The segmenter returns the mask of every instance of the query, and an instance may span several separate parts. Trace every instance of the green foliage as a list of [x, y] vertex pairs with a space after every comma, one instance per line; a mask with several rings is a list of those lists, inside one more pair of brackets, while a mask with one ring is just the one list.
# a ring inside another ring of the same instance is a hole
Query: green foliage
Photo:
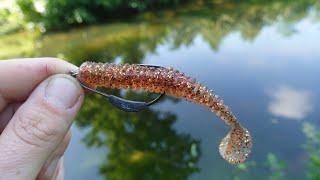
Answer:
[[39, 36], [35, 33], [25, 32], [18, 32], [20, 33], [8, 34], [7, 34], [0, 36], [0, 50], [1, 48], [0, 55], [0, 59], [6, 59], [16, 57], [31, 57], [36, 55], [35, 49], [36, 43], [35, 39]]
[[[155, 53], [158, 46], [165, 42], [173, 48], [190, 45], [199, 34], [214, 50], [218, 49], [221, 42], [230, 33], [239, 32], [243, 38], [250, 40], [254, 39], [264, 27], [277, 23], [281, 19], [284, 25], [289, 25], [300, 20], [308, 15], [310, 7], [320, 6], [319, 0], [298, 0], [296, 1], [273, 1], [269, 2], [255, 1], [231, 1], [214, 4], [193, 5], [178, 8], [174, 11], [167, 10], [162, 12], [141, 14], [135, 21], [109, 24], [102, 26], [95, 26], [64, 32], [48, 34], [38, 37], [36, 33], [29, 33], [21, 32], [0, 37], [0, 58], [10, 58], [22, 56], [56, 56], [64, 58], [78, 65], [85, 60], [104, 61], [111, 61], [119, 59], [129, 63], [141, 63], [147, 54]], [[198, 171], [197, 163], [201, 154], [199, 148], [200, 142], [189, 135], [176, 132], [173, 126], [177, 116], [173, 114], [150, 109], [136, 114], [124, 113], [109, 105], [102, 97], [92, 96], [87, 99], [77, 122], [78, 127], [88, 128], [89, 132], [84, 139], [85, 144], [90, 147], [107, 147], [110, 151], [100, 169], [101, 174], [110, 179], [185, 179], [194, 173]], [[66, 2], [62, 0], [48, 1], [45, 7], [52, 6], [43, 13], [36, 12], [34, 5], [30, 0], [19, 5], [27, 17], [37, 22], [45, 22], [46, 26], [55, 29], [67, 28], [74, 25], [87, 24], [112, 20], [108, 18], [104, 19], [92, 14], [87, 8], [99, 3], [97, 6], [112, 9], [100, 17], [113, 17], [108, 12], [116, 12], [123, 8], [133, 13], [147, 10], [151, 6], [143, 6], [140, 1], [130, 1], [132, 5], [120, 8], [122, 1], [92, 1], [91, 5], [84, 0]], [[309, 143], [305, 146], [310, 157], [308, 175], [312, 179], [319, 179], [319, 149], [320, 139], [311, 126], [305, 126], [305, 132], [309, 133], [308, 137]], [[267, 154], [267, 173], [271, 173], [269, 179], [283, 179], [286, 165], [273, 154]], [[251, 173], [258, 165], [254, 161], [236, 166], [241, 173], [235, 179], [246, 179], [240, 175]], [[140, 99], [151, 98], [144, 94], [129, 91], [123, 94], [130, 99]], [[119, 95], [121, 91], [115, 90], [109, 92]], [[113, 11], [112, 7], [120, 7]], [[51, 19], [47, 17], [55, 17]]]
[[[307, 178], [313, 180], [319, 180], [320, 178], [320, 129], [313, 124], [306, 122], [302, 125], [302, 130], [305, 135], [307, 140], [303, 147], [305, 149], [308, 156], [306, 171], [307, 173]], [[286, 162], [281, 160], [273, 153], [268, 153], [267, 155], [266, 164], [269, 175], [268, 178], [270, 180], [280, 180], [288, 178], [286, 171], [288, 166]], [[237, 169], [243, 172], [248, 171], [254, 171], [258, 164], [249, 161], [243, 164], [237, 165]], [[242, 173], [238, 173], [239, 175], [234, 178], [238, 180], [243, 179], [249, 179], [249, 177], [242, 177], [245, 175]]]
[[177, 0], [149, 0], [145, 1], [135, 0], [77, 0], [79, 1], [71, 0], [46, 0], [45, 11], [43, 14], [38, 13], [34, 7], [35, 0], [18, 0], [17, 3], [24, 14], [27, 21], [38, 22], [40, 21], [44, 25], [47, 30], [60, 30], [69, 28], [73, 26], [96, 23], [101, 22], [110, 22], [114, 18], [121, 18], [123, 17], [127, 18], [135, 14], [148, 10], [156, 10], [160, 8], [164, 8], [169, 7], [176, 6], [181, 3], [187, 1]]
[[24, 24], [22, 20], [20, 19], [22, 19], [19, 15], [19, 14], [13, 12], [8, 9], [0, 9], [0, 35], [3, 35], [17, 32], [23, 29], [24, 28]]
[[250, 168], [254, 168], [256, 166], [256, 162], [254, 161], [250, 161], [248, 162], [242, 163], [238, 165], [237, 164], [237, 169], [241, 170], [242, 171], [249, 171]]
[[16, 2], [20, 9], [24, 14], [25, 19], [28, 23], [29, 21], [33, 22], [39, 22], [41, 19], [41, 15], [40, 13], [36, 11], [33, 0], [17, 0]]
[[307, 139], [307, 141], [304, 147], [309, 155], [308, 168], [307, 174], [308, 178], [313, 179], [311, 180], [316, 180], [320, 179], [320, 133], [320, 129], [318, 128], [316, 128], [316, 126], [310, 123], [304, 123], [303, 125], [303, 129], [302, 129]]
[[[285, 172], [287, 168], [287, 165], [285, 161], [279, 160], [279, 159], [275, 154], [271, 152], [267, 154], [266, 158], [265, 163], [258, 163], [255, 161], [250, 161], [240, 164], [236, 166], [236, 174], [234, 177], [235, 180], [248, 179], [253, 179], [252, 176], [253, 172], [258, 171], [259, 168], [261, 172], [257, 175], [260, 176], [266, 177], [262, 179], [275, 180], [279, 180], [286, 179], [286, 175]], [[261, 168], [262, 169], [266, 169], [266, 174], [262, 174]]]
[[[104, 164], [101, 165], [100, 172], [106, 179], [126, 179], [130, 180], [157, 179], [185, 179], [192, 174], [198, 171], [197, 163], [201, 154], [199, 147], [200, 142], [189, 135], [176, 132], [173, 126], [176, 119], [175, 114], [148, 109], [138, 113], [126, 113], [119, 110], [107, 103], [105, 99], [98, 96], [92, 96], [86, 100], [85, 105], [79, 116], [77, 123], [81, 128], [90, 127], [90, 131], [86, 136], [84, 140], [87, 146], [92, 147], [99, 147], [106, 146], [109, 151]], [[152, 96], [141, 93], [129, 91], [124, 93], [126, 98], [131, 99], [148, 99]], [[121, 91], [115, 90], [111, 90], [107, 92], [119, 95]]]
[[287, 166], [285, 162], [284, 161], [280, 161], [275, 154], [271, 153], [268, 153], [267, 158], [267, 166], [270, 168], [271, 174], [268, 179], [271, 180], [280, 180], [285, 178], [285, 170]]
[[[242, 35], [244, 39], [250, 40], [254, 39], [261, 29], [274, 23], [287, 25], [293, 28], [290, 24], [297, 22], [309, 14], [309, 9], [314, 6], [310, 3], [320, 4], [314, 0], [300, 0], [298, 1], [286, 1], [266, 3], [253, 3], [241, 2], [223, 3], [216, 5], [196, 5], [181, 7], [173, 11], [168, 10], [157, 13], [146, 13], [141, 15], [133, 22], [129, 22], [116, 23], [100, 26], [92, 26], [89, 28], [83, 28], [66, 32], [48, 34], [39, 39], [36, 39], [33, 56], [52, 56], [64, 58], [78, 64], [87, 59], [94, 60], [111, 60], [116, 58], [120, 58], [132, 63], [136, 63], [144, 59], [145, 55], [149, 53], [155, 53], [156, 47], [165, 42], [170, 45], [173, 49], [184, 45], [187, 46], [193, 43], [194, 39], [200, 34], [213, 50], [217, 50], [222, 40], [231, 33], [238, 32]], [[16, 51], [20, 49], [16, 45], [11, 47]], [[18, 40], [23, 42], [23, 39]]]

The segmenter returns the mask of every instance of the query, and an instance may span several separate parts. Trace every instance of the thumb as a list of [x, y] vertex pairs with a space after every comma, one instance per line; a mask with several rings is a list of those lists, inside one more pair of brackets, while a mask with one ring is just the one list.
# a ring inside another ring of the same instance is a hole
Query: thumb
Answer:
[[83, 90], [75, 79], [67, 75], [55, 75], [42, 82], [33, 92], [27, 100], [17, 111], [3, 132], [0, 137], [0, 179], [8, 177], [12, 179], [35, 179], [37, 175], [48, 158], [61, 142], [67, 133], [75, 116], [81, 105], [83, 100]]

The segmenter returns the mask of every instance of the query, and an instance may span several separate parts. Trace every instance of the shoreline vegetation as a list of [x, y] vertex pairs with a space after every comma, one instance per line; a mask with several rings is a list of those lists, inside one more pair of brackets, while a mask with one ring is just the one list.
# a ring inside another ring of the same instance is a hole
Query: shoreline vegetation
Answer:
[[[42, 33], [46, 32], [63, 31], [78, 27], [123, 21], [127, 21], [142, 13], [159, 11], [167, 9], [174, 9], [190, 2], [190, 0], [148, 0], [144, 1], [132, 0], [83, 0], [79, 1], [61, 0], [18, 0], [14, 1], [4, 0], [3, 5], [0, 5], [0, 34], [7, 34], [16, 32], [20, 30], [27, 29], [38, 28]], [[197, 4], [202, 1], [196, 0]]]
[[[136, 21], [147, 15], [154, 17], [161, 16], [168, 12], [175, 14], [190, 16], [190, 14], [200, 16], [217, 16], [225, 14], [230, 15], [243, 11], [243, 7], [249, 7], [249, 11], [242, 13], [247, 14], [251, 14], [252, 18], [258, 13], [267, 13], [264, 11], [275, 12], [274, 16], [291, 16], [300, 15], [301, 10], [305, 11], [313, 7], [320, 10], [319, 2], [316, 0], [299, 0], [293, 1], [289, 0], [279, 1], [273, 0], [269, 1], [259, 0], [194, 0], [149, 0], [145, 1], [131, 0], [83, 0], [79, 1], [61, 0], [16, 0], [14, 1], [4, 0], [4, 5], [0, 5], [0, 35], [18, 31], [25, 29], [38, 30], [42, 33], [64, 31], [80, 27], [103, 24], [111, 24], [115, 22], [127, 22]], [[287, 12], [286, 8], [291, 6], [297, 9], [298, 13]], [[295, 19], [291, 17], [288, 22]], [[280, 13], [280, 8], [285, 8]], [[145, 21], [151, 19], [142, 18]]]
[[[218, 51], [223, 41], [229, 34], [238, 33], [244, 41], [253, 41], [263, 29], [270, 26], [275, 27], [281, 36], [288, 36], [295, 35], [295, 25], [306, 18], [316, 21], [320, 21], [320, 0], [269, 0], [218, 0], [204, 1], [198, 0], [181, 3], [185, 1], [171, 1], [179, 4], [154, 8], [155, 12], [140, 4], [130, 4], [138, 10], [132, 14], [122, 14], [116, 18], [119, 12], [113, 11], [114, 18], [107, 18], [102, 21], [92, 21], [86, 23], [84, 16], [90, 14], [83, 10], [73, 11], [80, 8], [74, 4], [62, 4], [68, 0], [47, 0], [48, 2], [59, 3], [59, 13], [63, 13], [63, 17], [73, 14], [69, 24], [63, 26], [64, 21], [51, 23], [62, 23], [61, 27], [56, 24], [54, 29], [47, 29], [43, 18], [46, 10], [44, 0], [17, 0], [24, 6], [24, 12], [16, 5], [8, 5], [1, 9], [2, 1], [0, 4], [0, 59], [6, 59], [20, 57], [50, 56], [62, 58], [78, 65], [87, 60], [110, 62], [118, 61], [141, 64], [148, 55], [157, 53], [157, 48], [162, 45], [167, 45], [173, 49], [191, 45], [199, 35], [205, 43], [214, 51]], [[205, 158], [206, 149], [202, 150], [202, 141], [186, 133], [175, 130], [175, 122], [180, 118], [174, 112], [150, 109], [134, 114], [124, 113], [105, 102], [102, 97], [91, 94], [76, 121], [78, 127], [86, 130], [83, 141], [88, 148], [103, 148], [108, 149], [108, 153], [98, 158], [103, 162], [99, 166], [100, 175], [108, 179], [169, 179], [186, 179], [201, 171], [201, 158]], [[233, 173], [225, 173], [224, 168], [214, 170], [219, 173], [229, 177], [236, 180], [263, 177], [274, 180], [298, 178], [292, 167], [292, 161], [282, 160], [285, 155], [269, 152], [261, 162], [252, 160], [233, 168]], [[305, 152], [303, 169], [299, 169], [301, 176], [311, 179], [320, 179], [320, 130], [317, 124], [309, 123], [302, 123], [302, 131], [306, 138], [305, 144], [301, 147]], [[152, 99], [154, 95], [141, 92], [113, 90], [109, 89], [105, 92], [129, 99], [141, 100]], [[94, 3], [109, 2], [121, 2], [116, 0], [93, 0]], [[162, 101], [178, 102], [178, 100], [166, 97]], [[87, 0], [76, 1], [85, 8], [84, 4]], [[30, 8], [32, 1], [41, 4], [35, 4]], [[169, 0], [160, 0], [156, 2], [169, 2]], [[143, 2], [137, 0], [129, 2]], [[61, 18], [61, 14], [54, 17]], [[14, 2], [9, 0], [3, 1]]]
[[[165, 41], [170, 41], [172, 48], [177, 48], [183, 45], [187, 46], [191, 44], [196, 37], [200, 35], [210, 46], [214, 51], [218, 50], [223, 39], [231, 33], [239, 33], [244, 40], [251, 41], [260, 33], [263, 28], [276, 24], [280, 33], [284, 36], [290, 36], [295, 34], [294, 24], [305, 18], [310, 17], [316, 21], [320, 20], [320, 2], [316, 0], [279, 1], [263, 2], [259, 0], [250, 2], [246, 1], [236, 2], [232, 0], [226, 1], [220, 1], [214, 0], [209, 3], [205, 3], [197, 0], [196, 3], [190, 3], [174, 8], [152, 12], [144, 12], [137, 15], [126, 20], [117, 20], [117, 22], [102, 24], [98, 24], [79, 27], [71, 27], [66, 31], [46, 31], [41, 22], [36, 23], [26, 22], [26, 18], [20, 13], [8, 15], [11, 17], [4, 20], [12, 24], [4, 22], [0, 20], [0, 47], [2, 50], [0, 53], [0, 59], [12, 58], [24, 56], [32, 57], [39, 56], [51, 56], [63, 58], [73, 61], [83, 58], [89, 59], [93, 58], [97, 59], [106, 58], [113, 59], [119, 57], [125, 58], [135, 57], [129, 61], [135, 62], [139, 62], [146, 54], [155, 52], [156, 47]], [[4, 27], [13, 27], [13, 31], [1, 36], [1, 30], [4, 31]], [[24, 22], [16, 23], [15, 18], [20, 18], [24, 17]], [[42, 7], [37, 7], [38, 11], [44, 11]], [[19, 12], [16, 7], [14, 12]], [[22, 26], [26, 29], [19, 30]]]

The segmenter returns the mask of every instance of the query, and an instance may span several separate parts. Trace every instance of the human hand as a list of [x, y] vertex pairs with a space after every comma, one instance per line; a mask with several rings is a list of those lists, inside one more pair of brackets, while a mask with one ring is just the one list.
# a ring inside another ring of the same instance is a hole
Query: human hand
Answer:
[[64, 61], [51, 58], [36, 58], [34, 59], [21, 59], [5, 61], [0, 61], [0, 164], [0, 179], [63, 179], [63, 154], [70, 140], [70, 127], [74, 118], [82, 103], [84, 95], [82, 89], [77, 81], [69, 75], [63, 75], [77, 68], [77, 67]]

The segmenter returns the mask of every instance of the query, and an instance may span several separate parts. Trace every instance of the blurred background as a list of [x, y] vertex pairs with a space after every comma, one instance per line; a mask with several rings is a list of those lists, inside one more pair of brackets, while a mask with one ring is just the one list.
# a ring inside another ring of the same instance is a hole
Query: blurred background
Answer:
[[[65, 155], [66, 171], [66, 179], [123, 179], [127, 180], [144, 179], [217, 179], [221, 180], [262, 179], [278, 180], [283, 179], [320, 179], [320, 87], [319, 83], [320, 61], [320, 0], [145, 0], [0, 0], [0, 59], [47, 56], [62, 58], [78, 65], [87, 60], [105, 62], [128, 63], [144, 63], [176, 68], [197, 79], [220, 95], [238, 117], [242, 124], [250, 130], [254, 141], [253, 151], [246, 163], [235, 166], [229, 164], [221, 158], [218, 152], [218, 146], [228, 129], [216, 116], [204, 108], [185, 101], [167, 97], [150, 109], [137, 113], [125, 113], [113, 107], [103, 98], [93, 95], [87, 96], [83, 107], [72, 128], [73, 139]], [[108, 89], [107, 92], [131, 99], [142, 100], [150, 99], [156, 95], [142, 92], [112, 90]]]

